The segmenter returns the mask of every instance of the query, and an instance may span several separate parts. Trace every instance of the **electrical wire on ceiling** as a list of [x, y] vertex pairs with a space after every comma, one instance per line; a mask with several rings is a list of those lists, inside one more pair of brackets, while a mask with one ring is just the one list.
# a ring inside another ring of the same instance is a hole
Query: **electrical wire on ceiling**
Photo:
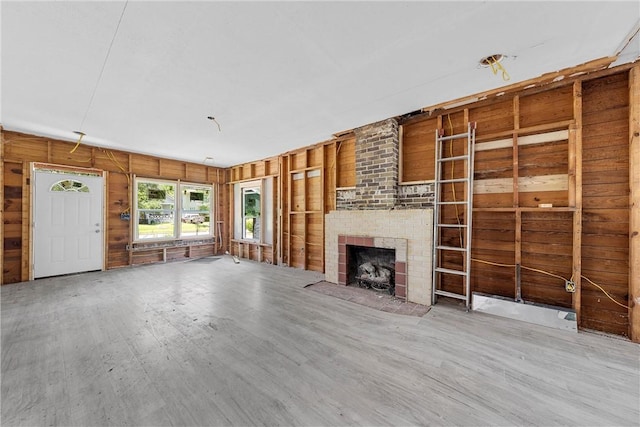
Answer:
[[497, 75], [498, 71], [502, 71], [502, 77], [503, 81], [510, 81], [510, 76], [509, 74], [501, 63], [502, 60], [506, 58], [506, 55], [500, 54], [496, 54], [485, 57], [480, 62], [481, 67], [490, 67], [494, 75]]
[[208, 116], [207, 119], [213, 121], [217, 126], [220, 133], [221, 131], [221, 127], [218, 121], [212, 116]]
[[109, 46], [106, 53], [102, 66], [85, 112], [78, 131], [73, 132], [81, 135], [75, 147], [71, 152], [72, 153], [75, 151], [81, 142], [83, 136], [86, 136], [82, 131], [87, 117], [92, 105], [98, 88], [100, 84], [114, 43], [116, 38], [125, 13], [129, 0], [127, 0], [124, 5], [112, 38]]

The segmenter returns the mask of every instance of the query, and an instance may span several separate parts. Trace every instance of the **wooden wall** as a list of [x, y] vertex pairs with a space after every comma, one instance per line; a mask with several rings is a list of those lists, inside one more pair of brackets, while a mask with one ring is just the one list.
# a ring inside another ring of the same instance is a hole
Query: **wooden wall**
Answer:
[[[630, 140], [634, 138], [628, 126], [635, 119], [631, 116], [629, 92], [639, 88], [630, 86], [629, 73], [638, 72], [636, 68], [600, 72], [567, 81], [519, 91], [452, 109], [409, 118], [403, 125], [402, 179], [407, 182], [428, 182], [432, 174], [435, 129], [443, 129], [446, 135], [466, 132], [466, 123], [476, 122], [472, 259], [472, 291], [514, 298], [520, 296], [526, 301], [576, 309], [580, 327], [627, 336], [633, 335], [629, 317], [637, 305], [630, 296], [631, 291], [638, 288], [640, 278], [630, 272], [630, 220], [633, 216], [629, 199], [630, 177]], [[462, 280], [446, 275], [439, 284], [443, 290], [463, 294]], [[463, 198], [464, 185], [445, 186], [442, 196], [445, 202]], [[447, 253], [442, 266], [460, 269], [462, 257], [455, 253]], [[452, 206], [445, 206], [442, 211], [448, 222], [455, 222], [456, 215], [463, 217], [467, 213]], [[461, 238], [456, 231], [443, 230], [443, 241], [450, 246], [458, 246]], [[464, 165], [454, 163], [443, 170], [446, 178], [459, 177]], [[566, 292], [566, 281], [575, 282], [576, 293]], [[454, 155], [463, 154], [458, 147], [446, 146]], [[516, 265], [522, 267], [519, 287]]]
[[[637, 306], [630, 297], [630, 291], [640, 286], [630, 273], [630, 204], [629, 200], [630, 134], [629, 66], [578, 74], [559, 82], [552, 82], [553, 74], [545, 84], [524, 84], [508, 92], [456, 107], [424, 109], [424, 113], [398, 118], [401, 126], [400, 185], [432, 183], [434, 175], [434, 141], [437, 128], [448, 134], [465, 132], [468, 122], [476, 123], [472, 265], [472, 291], [576, 309], [580, 327], [631, 337], [630, 315]], [[284, 154], [269, 162], [280, 164], [278, 206], [280, 215], [276, 230], [280, 244], [274, 247], [273, 262], [318, 271], [323, 269], [322, 214], [336, 208], [336, 192], [355, 187], [355, 139], [352, 134], [344, 134], [330, 141]], [[231, 169], [235, 180], [258, 178], [263, 167], [256, 162]], [[444, 187], [444, 200], [462, 197], [464, 190], [463, 184]], [[462, 282], [450, 276], [442, 284], [443, 289], [461, 294]], [[467, 214], [462, 208], [446, 207], [443, 212], [452, 221]], [[444, 169], [445, 177], [460, 177], [463, 170], [461, 163]], [[459, 254], [450, 253], [443, 266], [453, 266], [463, 261]], [[459, 233], [449, 231], [443, 240], [453, 245], [460, 241]], [[234, 253], [255, 259], [256, 253], [232, 247]], [[310, 178], [307, 172], [320, 170], [322, 179]], [[566, 291], [567, 281], [575, 286], [575, 292]], [[462, 154], [457, 147], [448, 148], [455, 154]], [[520, 266], [520, 287], [516, 265]]]
[[[628, 73], [622, 73], [585, 82], [582, 89], [583, 111], [583, 203], [582, 268], [583, 274], [604, 288], [617, 300], [627, 305], [629, 293], [629, 133], [629, 118]], [[599, 289], [583, 281], [582, 292], [582, 320], [585, 327], [626, 335], [629, 322], [628, 310], [605, 297]]]
[[[210, 255], [223, 249], [219, 243], [191, 247], [161, 248], [134, 252], [129, 250], [132, 240], [132, 223], [121, 219], [120, 215], [131, 207], [133, 177], [173, 179], [196, 183], [225, 185], [225, 170], [208, 166], [101, 148], [82, 144], [71, 154], [74, 144], [62, 141], [2, 130], [3, 219], [2, 224], [2, 283], [6, 284], [29, 280], [30, 261], [30, 163], [36, 162], [75, 167], [96, 169], [106, 171], [106, 218], [105, 231], [106, 235], [105, 262], [107, 269], [152, 262]], [[227, 195], [225, 191], [220, 191], [216, 201], [216, 214], [220, 222], [228, 223]], [[229, 239], [225, 233], [222, 238]]]
[[[232, 240], [229, 249], [232, 254], [257, 261], [267, 262], [320, 272], [324, 272], [324, 214], [336, 208], [336, 189], [342, 186], [355, 186], [355, 140], [352, 134], [348, 134], [343, 137], [287, 153], [275, 158], [231, 167], [231, 184], [238, 182], [249, 181], [270, 176], [274, 178], [275, 204], [274, 227], [275, 233], [273, 245], [266, 245], [248, 241]], [[229, 207], [230, 215], [233, 215], [233, 186], [229, 185], [228, 194], [231, 201]]]
[[[630, 185], [637, 181], [640, 168], [637, 138], [640, 109], [630, 100], [640, 98], [640, 76], [630, 80], [629, 73], [639, 75], [639, 65], [630, 64], [613, 70], [580, 69], [567, 72], [562, 80], [556, 72], [540, 80], [525, 82], [470, 99], [463, 106], [457, 100], [397, 118], [401, 126], [400, 185], [433, 183], [434, 143], [436, 128], [448, 134], [464, 132], [469, 122], [476, 123], [472, 263], [472, 290], [514, 298], [519, 294], [527, 301], [575, 308], [581, 327], [640, 339], [640, 296], [635, 303], [632, 295], [640, 295], [640, 268], [631, 238], [638, 235], [640, 203], [630, 203]], [[330, 140], [270, 158], [235, 166], [223, 172], [214, 168], [122, 152], [110, 152], [82, 145], [74, 155], [69, 154], [72, 144], [3, 131], [3, 160], [1, 175], [4, 181], [2, 260], [4, 284], [28, 278], [29, 161], [92, 167], [108, 171], [108, 235], [107, 264], [109, 268], [162, 260], [160, 251], [136, 254], [125, 250], [131, 239], [129, 225], [118, 217], [129, 202], [129, 179], [134, 175], [221, 184], [218, 205], [224, 232], [221, 247], [242, 258], [322, 272], [324, 268], [324, 215], [337, 207], [336, 196], [355, 187], [355, 134], [348, 131]], [[274, 243], [269, 245], [233, 240], [233, 183], [265, 178], [274, 178]], [[170, 259], [210, 253], [208, 248], [176, 249], [166, 255]], [[451, 200], [464, 194], [462, 184], [445, 186], [443, 196]], [[463, 168], [455, 164], [443, 172], [448, 177], [459, 177]], [[461, 284], [452, 279], [441, 284], [446, 289], [459, 293]], [[452, 218], [469, 214], [460, 209], [446, 208], [443, 213]], [[455, 253], [445, 260], [453, 265], [462, 261]], [[453, 244], [461, 238], [454, 232], [444, 237]], [[565, 291], [566, 279], [575, 284], [575, 293]], [[519, 288], [515, 265], [522, 266]], [[638, 198], [638, 188], [631, 187], [632, 197]]]

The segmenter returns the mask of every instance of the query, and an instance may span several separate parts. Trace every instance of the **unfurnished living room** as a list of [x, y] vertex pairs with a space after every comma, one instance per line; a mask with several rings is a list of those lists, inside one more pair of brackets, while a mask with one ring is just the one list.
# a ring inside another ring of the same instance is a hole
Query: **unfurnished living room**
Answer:
[[640, 8], [637, 1], [334, 1], [35, 1], [1, 1], [0, 322], [1, 339], [0, 418], [1, 426], [300, 426], [517, 425], [638, 426], [640, 419]]

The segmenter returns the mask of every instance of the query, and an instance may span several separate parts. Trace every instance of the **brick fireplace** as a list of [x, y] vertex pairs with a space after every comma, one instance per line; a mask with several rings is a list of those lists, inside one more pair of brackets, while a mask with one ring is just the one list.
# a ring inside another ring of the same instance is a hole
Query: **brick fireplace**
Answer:
[[348, 279], [348, 245], [393, 249], [395, 253], [395, 293], [397, 297], [425, 305], [431, 305], [432, 255], [433, 188], [431, 183], [399, 185], [399, 147], [400, 135], [398, 122], [393, 118], [356, 129], [355, 161], [356, 177], [356, 187], [337, 189], [336, 200], [337, 209], [325, 215], [325, 278], [331, 282], [346, 286]]
[[397, 297], [425, 305], [431, 305], [431, 278], [432, 209], [405, 209], [403, 210], [353, 210], [333, 211], [325, 216], [325, 277], [327, 281], [343, 285], [347, 285], [347, 246], [352, 245], [395, 249], [395, 292]]

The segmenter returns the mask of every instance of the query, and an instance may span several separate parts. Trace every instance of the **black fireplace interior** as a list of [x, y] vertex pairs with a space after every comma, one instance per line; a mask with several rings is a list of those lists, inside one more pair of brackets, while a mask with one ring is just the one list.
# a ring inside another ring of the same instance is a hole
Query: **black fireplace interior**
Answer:
[[357, 286], [395, 295], [395, 249], [365, 247], [352, 245], [347, 245], [347, 284], [350, 286]]

